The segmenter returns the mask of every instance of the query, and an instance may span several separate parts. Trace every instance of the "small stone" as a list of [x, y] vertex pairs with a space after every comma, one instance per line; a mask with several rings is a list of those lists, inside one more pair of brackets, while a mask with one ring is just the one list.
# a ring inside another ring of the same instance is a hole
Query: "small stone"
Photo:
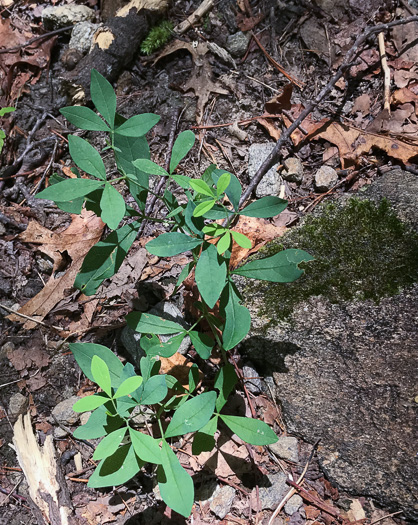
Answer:
[[95, 24], [88, 21], [84, 21], [76, 24], [73, 29], [71, 35], [69, 46], [70, 49], [74, 49], [78, 51], [83, 54], [85, 54], [90, 51], [92, 40], [93, 35], [99, 26], [99, 24]]
[[303, 503], [302, 497], [297, 494], [295, 494], [289, 499], [285, 505], [284, 509], [286, 514], [290, 516], [297, 512], [302, 505]]
[[283, 472], [279, 472], [279, 473], [267, 476], [271, 486], [265, 487], [259, 487], [259, 497], [263, 511], [268, 509], [274, 510], [283, 498], [289, 491], [289, 487], [286, 482], [287, 477]]
[[284, 179], [290, 182], [301, 183], [303, 179], [303, 166], [301, 161], [296, 157], [290, 157], [284, 161], [284, 165], [285, 169], [283, 170], [281, 174]]
[[[247, 366], [243, 367], [242, 371], [246, 388], [253, 394], [259, 394], [262, 390], [262, 383], [258, 373], [252, 366]], [[245, 379], [249, 377], [251, 379]]]
[[92, 412], [84, 412], [80, 414], [80, 425], [85, 425], [88, 421], [90, 417]]
[[227, 40], [226, 45], [227, 50], [232, 54], [230, 55], [237, 57], [241, 57], [245, 55], [249, 42], [251, 37], [243, 32], [239, 31], [233, 35], [228, 36]]
[[298, 442], [297, 438], [289, 436], [281, 436], [276, 443], [269, 445], [270, 451], [279, 457], [279, 458], [298, 463], [299, 459], [298, 446]]
[[10, 355], [12, 354], [12, 353], [15, 349], [15, 344], [10, 341], [8, 341], [1, 347], [0, 352], [0, 360], [6, 358]]
[[11, 396], [9, 403], [9, 408], [8, 413], [10, 420], [17, 420], [18, 417], [26, 411], [28, 404], [28, 399], [19, 392]]
[[212, 500], [210, 505], [210, 509], [218, 518], [223, 519], [228, 514], [230, 510], [235, 496], [235, 492], [234, 488], [226, 484], [225, 486], [217, 488], [215, 492]]
[[136, 367], [139, 367], [141, 358], [145, 357], [145, 353], [140, 346], [141, 334], [137, 332], [130, 327], [125, 325], [121, 333], [120, 339], [123, 346], [130, 356], [132, 361]]
[[337, 183], [338, 179], [338, 175], [336, 171], [332, 167], [328, 166], [322, 166], [315, 175], [315, 186], [317, 191], [321, 192], [325, 192], [329, 190]]
[[[78, 423], [80, 418], [80, 414], [73, 411], [73, 406], [80, 398], [76, 396], [73, 396], [57, 404], [56, 407], [52, 410], [52, 414], [58, 422], [66, 426], [70, 426], [74, 425]], [[50, 422], [55, 423], [55, 421], [52, 417]]]
[[[277, 171], [278, 164], [275, 164], [265, 175], [256, 188], [256, 196], [259, 198], [272, 195], [279, 195], [282, 181], [281, 177]], [[262, 144], [252, 144], [249, 149], [249, 158], [248, 171], [250, 180], [254, 177], [259, 168], [271, 152], [274, 147], [274, 144], [268, 143]]]
[[94, 11], [89, 7], [82, 5], [69, 4], [62, 6], [45, 8], [42, 12], [42, 20], [45, 27], [56, 29], [72, 25], [84, 21], [89, 21], [93, 19], [94, 15]]

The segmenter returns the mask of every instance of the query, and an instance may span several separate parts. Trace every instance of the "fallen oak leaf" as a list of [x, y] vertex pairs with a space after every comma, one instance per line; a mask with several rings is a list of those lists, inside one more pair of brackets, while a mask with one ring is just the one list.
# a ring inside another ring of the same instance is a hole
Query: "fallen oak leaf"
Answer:
[[[68, 228], [61, 232], [52, 232], [35, 221], [31, 221], [26, 231], [18, 236], [24, 242], [40, 244], [39, 250], [54, 258], [54, 271], [43, 289], [18, 310], [19, 313], [32, 317], [38, 320], [43, 320], [50, 311], [65, 295], [65, 291], [72, 288], [76, 276], [80, 269], [85, 256], [91, 248], [99, 241], [105, 224], [93, 212], [83, 209], [81, 215], [72, 215], [72, 221]], [[65, 252], [70, 257], [71, 263], [65, 274], [59, 277], [55, 277], [56, 269], [62, 267]], [[7, 318], [14, 322], [22, 321], [19, 316], [12, 314]], [[27, 330], [35, 327], [36, 323], [29, 321], [24, 326]]]

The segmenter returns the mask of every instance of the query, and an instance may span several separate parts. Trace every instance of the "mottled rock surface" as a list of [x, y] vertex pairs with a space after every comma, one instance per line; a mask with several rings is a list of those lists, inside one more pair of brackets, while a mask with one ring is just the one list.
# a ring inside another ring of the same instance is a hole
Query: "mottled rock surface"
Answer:
[[[244, 351], [251, 360], [260, 366], [262, 374], [273, 372], [277, 397], [282, 405], [288, 432], [301, 437], [311, 443], [322, 439], [318, 455], [325, 473], [342, 489], [353, 494], [371, 497], [387, 508], [402, 510], [410, 518], [418, 518], [416, 453], [417, 419], [416, 387], [418, 378], [417, 369], [417, 314], [418, 284], [400, 287], [398, 293], [375, 300], [353, 297], [347, 300], [334, 296], [332, 302], [327, 296], [313, 295], [296, 305], [287, 319], [274, 319], [274, 313], [260, 315], [263, 299], [263, 293], [247, 295], [248, 305], [252, 312], [253, 324], [252, 332], [244, 344]], [[394, 170], [379, 180], [363, 195], [377, 201], [387, 196], [399, 217], [416, 227], [418, 210], [417, 179], [400, 170]], [[387, 262], [393, 272], [402, 261], [403, 253], [399, 253], [399, 257]]]

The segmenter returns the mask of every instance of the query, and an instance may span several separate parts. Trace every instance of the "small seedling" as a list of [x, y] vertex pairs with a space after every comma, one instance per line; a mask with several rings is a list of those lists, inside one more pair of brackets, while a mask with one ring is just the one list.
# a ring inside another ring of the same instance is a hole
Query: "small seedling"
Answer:
[[[128, 325], [142, 335], [140, 344], [146, 356], [141, 359], [139, 377], [130, 363], [124, 365], [108, 348], [92, 343], [73, 343], [70, 347], [82, 371], [101, 388], [102, 392], [82, 399], [73, 406], [77, 412], [92, 411], [89, 421], [74, 432], [75, 437], [86, 439], [102, 438], [92, 458], [101, 461], [88, 482], [92, 488], [120, 485], [135, 476], [145, 463], [154, 464], [161, 495], [167, 505], [184, 516], [189, 516], [194, 500], [193, 480], [181, 465], [171, 445], [173, 439], [194, 432], [192, 452], [197, 455], [215, 446], [214, 436], [220, 420], [245, 442], [256, 445], [267, 445], [277, 441], [277, 436], [267, 424], [259, 420], [222, 414], [222, 410], [237, 382], [236, 372], [229, 360], [229, 352], [245, 338], [250, 329], [251, 317], [233, 280], [233, 275], [279, 283], [292, 282], [302, 275], [299, 263], [313, 259], [307, 252], [295, 249], [285, 250], [273, 256], [249, 262], [236, 269], [229, 267], [233, 244], [250, 249], [252, 241], [232, 228], [233, 220], [241, 215], [262, 218], [274, 217], [286, 208], [287, 202], [275, 196], [264, 197], [240, 209], [241, 185], [237, 177], [212, 165], [197, 180], [177, 173], [178, 166], [194, 145], [195, 137], [191, 131], [183, 131], [174, 142], [168, 172], [152, 161], [145, 135], [161, 118], [154, 114], [142, 114], [126, 119], [116, 113], [116, 97], [112, 86], [94, 69], [91, 78], [91, 98], [101, 117], [87, 107], [68, 107], [60, 111], [72, 124], [84, 130], [107, 132], [109, 150], [113, 151], [119, 175], [109, 180], [99, 152], [85, 140], [75, 135], [69, 135], [69, 150], [74, 163], [91, 178], [82, 178], [78, 170], [76, 178], [66, 179], [54, 176], [51, 186], [40, 193], [37, 197], [52, 200], [64, 211], [80, 213], [83, 205], [95, 212], [113, 231], [89, 251], [74, 284], [86, 295], [93, 295], [104, 280], [112, 277], [118, 270], [133, 243], [144, 220], [162, 221], [145, 215], [147, 196], [154, 193], [149, 189], [149, 176], [165, 177], [167, 182], [163, 195], [155, 195], [167, 210], [164, 221], [171, 229], [146, 244], [148, 252], [159, 257], [169, 257], [190, 251], [193, 259], [182, 270], [176, 284], [175, 292], [194, 269], [195, 282], [201, 297], [194, 305], [200, 314], [189, 330], [179, 324], [147, 313], [131, 312], [126, 318]], [[224, 359], [212, 384], [204, 382], [200, 386], [197, 365], [191, 367], [187, 389], [169, 374], [160, 374], [160, 357], [172, 357], [187, 335], [201, 359], [208, 359], [215, 347]], [[152, 408], [159, 431], [150, 436], [136, 421], [134, 415], [148, 407]], [[120, 192], [121, 183], [125, 184], [139, 208], [128, 207]], [[201, 320], [210, 326], [211, 335], [199, 331]], [[178, 201], [174, 189], [183, 189], [185, 200]], [[166, 343], [161, 341], [159, 335], [172, 335]]]

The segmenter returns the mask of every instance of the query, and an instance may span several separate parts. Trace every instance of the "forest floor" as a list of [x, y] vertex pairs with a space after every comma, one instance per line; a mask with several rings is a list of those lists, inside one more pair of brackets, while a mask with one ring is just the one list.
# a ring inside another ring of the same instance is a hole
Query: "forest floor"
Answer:
[[[261, 502], [276, 473], [284, 472], [298, 480], [313, 448], [299, 439], [296, 461], [284, 454], [281, 458], [262, 447], [247, 447], [232, 439], [223, 444], [218, 459], [203, 465], [187, 454], [187, 443], [182, 443], [181, 462], [193, 476], [199, 495], [189, 520], [170, 511], [153, 491], [152, 478], [147, 470], [122, 489], [98, 491], [86, 487], [92, 451], [65, 431], [57, 434], [57, 421], [51, 414], [60, 402], [91, 390], [92, 384], [81, 374], [67, 344], [74, 341], [100, 342], [127, 358], [120, 336], [126, 314], [134, 308], [145, 311], [170, 295], [186, 257], [179, 256], [169, 261], [144, 254], [144, 243], [162, 231], [148, 228], [137, 242], [117, 278], [117, 284], [89, 299], [73, 289], [75, 259], [84, 257], [82, 238], [70, 255], [63, 246], [59, 236], [76, 228], [78, 219], [51, 206], [40, 208], [34, 199], [53, 173], [68, 176], [71, 165], [65, 137], [72, 129], [58, 111], [69, 103], [59, 81], [73, 59], [68, 50], [69, 32], [63, 32], [25, 47], [27, 41], [45, 32], [41, 15], [48, 2], [17, 2], [2, 0], [0, 42], [0, 107], [15, 106], [17, 111], [5, 114], [0, 126], [6, 136], [1, 158], [0, 183], [0, 440], [0, 524], [37, 523], [28, 502], [28, 487], [12, 447], [13, 425], [19, 414], [29, 411], [40, 442], [52, 433], [77, 517], [80, 524], [127, 523], [179, 523], [268, 524], [276, 507]], [[150, 56], [138, 53], [115, 82], [119, 113], [125, 116], [154, 111], [163, 117], [150, 134], [151, 159], [164, 165], [170, 129], [178, 123], [178, 132], [192, 128], [198, 139], [184, 167], [184, 173], [197, 179], [212, 162], [236, 175], [245, 188], [263, 159], [256, 160], [258, 145], [274, 145], [282, 133], [329, 82], [365, 27], [414, 16], [418, 13], [416, 2], [360, 0], [352, 2], [244, 1], [222, 0], [180, 38]], [[358, 57], [281, 149], [281, 158], [260, 194], [278, 194], [290, 202], [285, 213], [257, 224], [266, 232], [265, 241], [291, 227], [322, 202], [357, 192], [396, 164], [417, 173], [418, 89], [417, 23], [396, 26], [366, 40]], [[386, 513], [366, 498], [343, 495], [326, 479], [313, 455], [305, 476], [308, 493], [299, 504], [282, 511], [271, 523], [297, 525], [320, 523], [374, 523]], [[286, 437], [286, 427], [278, 406], [264, 393], [251, 394], [257, 414]], [[199, 6], [198, 2], [181, 0], [169, 8], [166, 16], [176, 27]], [[385, 95], [381, 40], [391, 75], [390, 93]], [[30, 223], [35, 228], [36, 242], [21, 237]], [[72, 456], [81, 451], [84, 472], [77, 472]], [[217, 506], [204, 494], [209, 485], [217, 490]], [[97, 0], [85, 2], [100, 21], [100, 6]], [[7, 317], [31, 300], [24, 316]], [[317, 172], [327, 166], [321, 182]], [[53, 251], [61, 249], [59, 265]], [[104, 229], [97, 229], [98, 240]]]

